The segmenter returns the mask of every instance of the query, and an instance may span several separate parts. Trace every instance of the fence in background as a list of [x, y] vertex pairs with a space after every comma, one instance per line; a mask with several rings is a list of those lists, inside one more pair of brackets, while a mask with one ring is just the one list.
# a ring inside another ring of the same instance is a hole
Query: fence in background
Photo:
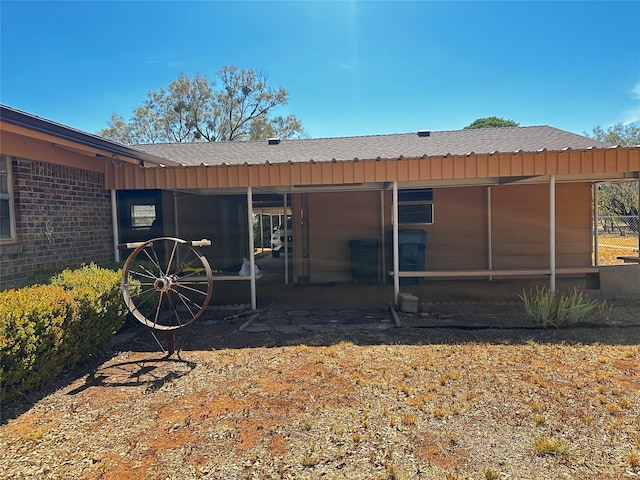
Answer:
[[595, 236], [597, 240], [597, 247], [598, 257], [597, 265], [605, 265], [620, 264], [624, 261], [616, 258], [620, 256], [638, 256], [640, 238], [639, 235], [639, 220], [638, 216], [599, 216], [597, 219], [597, 232]]

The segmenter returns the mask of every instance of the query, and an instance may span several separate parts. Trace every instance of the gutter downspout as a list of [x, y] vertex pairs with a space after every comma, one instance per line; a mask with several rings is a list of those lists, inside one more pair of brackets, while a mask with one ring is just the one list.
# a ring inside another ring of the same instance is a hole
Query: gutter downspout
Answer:
[[117, 205], [116, 190], [112, 189], [110, 193], [111, 193], [111, 203], [112, 223], [113, 237], [114, 259], [115, 263], [120, 261], [120, 252], [118, 248], [119, 238], [119, 229], [118, 216]]

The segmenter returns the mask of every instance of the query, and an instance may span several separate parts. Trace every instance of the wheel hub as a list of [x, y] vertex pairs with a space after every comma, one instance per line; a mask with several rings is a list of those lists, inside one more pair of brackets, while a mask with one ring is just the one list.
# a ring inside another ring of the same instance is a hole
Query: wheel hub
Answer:
[[173, 282], [173, 278], [169, 276], [164, 276], [156, 278], [154, 282], [153, 286], [156, 291], [161, 292], [166, 292], [172, 288]]

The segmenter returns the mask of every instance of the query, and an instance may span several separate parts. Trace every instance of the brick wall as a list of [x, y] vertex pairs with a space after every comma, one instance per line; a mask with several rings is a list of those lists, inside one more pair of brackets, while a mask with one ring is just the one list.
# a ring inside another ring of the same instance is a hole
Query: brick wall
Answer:
[[104, 189], [104, 174], [86, 170], [42, 162], [13, 158], [12, 165], [15, 217], [17, 242], [0, 245], [0, 287], [12, 286], [23, 281], [32, 274], [44, 270], [62, 267], [75, 267], [85, 263], [94, 262], [100, 265], [106, 265], [113, 261], [112, 221], [110, 192]]

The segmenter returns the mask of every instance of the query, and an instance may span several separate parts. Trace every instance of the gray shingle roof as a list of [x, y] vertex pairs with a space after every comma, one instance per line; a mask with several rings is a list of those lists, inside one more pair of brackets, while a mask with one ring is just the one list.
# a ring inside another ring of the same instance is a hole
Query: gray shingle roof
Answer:
[[545, 149], [551, 151], [570, 149], [605, 148], [610, 146], [590, 138], [547, 126], [474, 129], [452, 131], [430, 132], [429, 136], [420, 136], [414, 133], [332, 138], [283, 140], [276, 144], [270, 144], [265, 140], [257, 141], [159, 144], [137, 145], [136, 148], [186, 165], [203, 165], [282, 163], [321, 162], [334, 161], [388, 159], [404, 157], [411, 158], [426, 156], [465, 155], [472, 152], [476, 154], [503, 153], [520, 151], [533, 152]]

